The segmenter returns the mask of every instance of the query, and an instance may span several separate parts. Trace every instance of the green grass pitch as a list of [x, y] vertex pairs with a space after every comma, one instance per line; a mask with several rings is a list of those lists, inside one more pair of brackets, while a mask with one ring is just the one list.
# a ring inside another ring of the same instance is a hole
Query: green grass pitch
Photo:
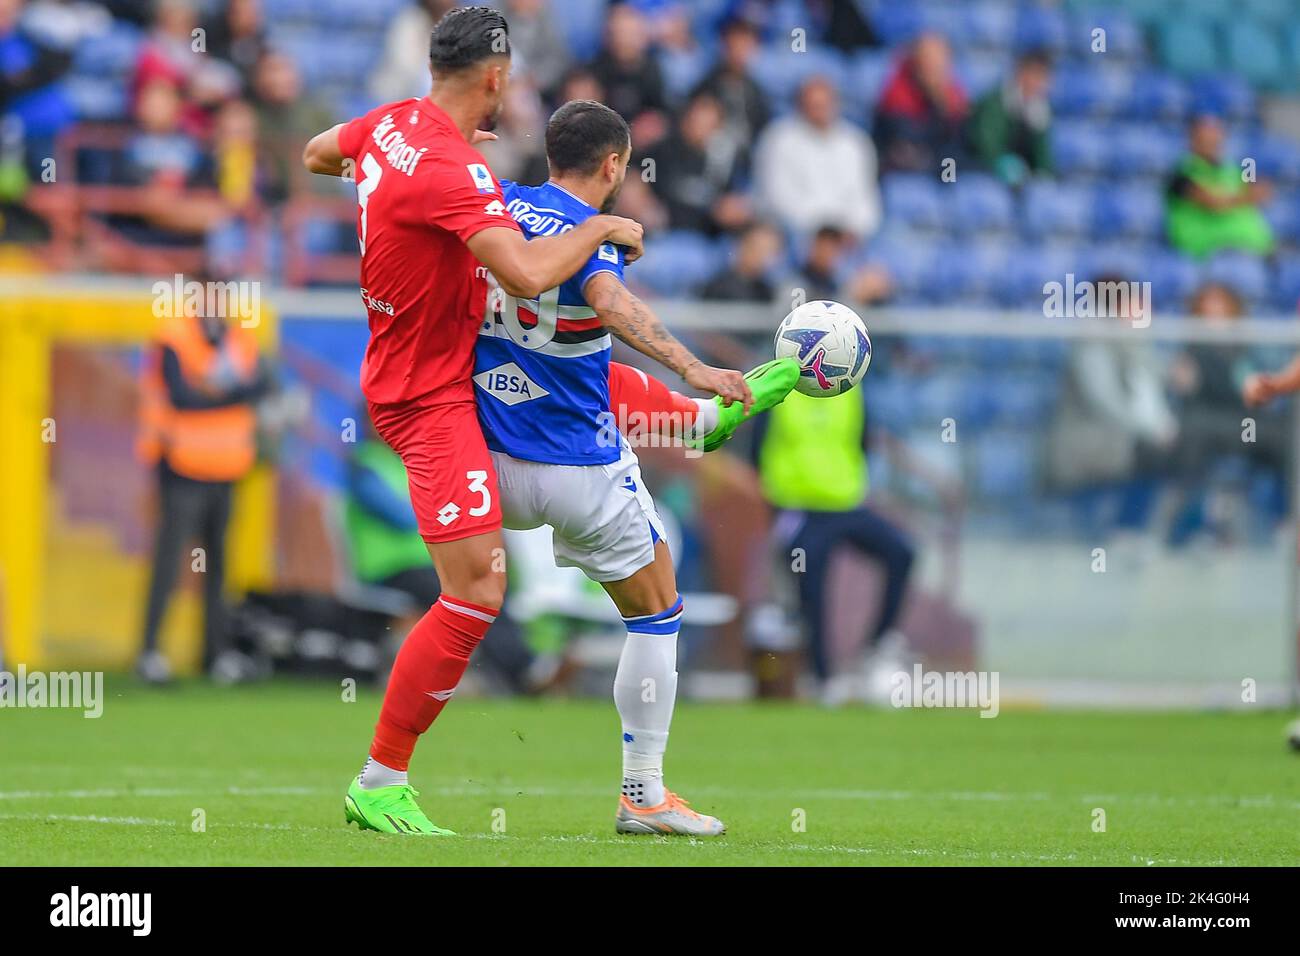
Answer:
[[[616, 836], [612, 827], [620, 750], [613, 702], [456, 700], [418, 751], [411, 775], [433, 820], [460, 831], [456, 838], [414, 839], [360, 832], [343, 824], [342, 794], [364, 755], [379, 699], [371, 692], [345, 704], [337, 684], [284, 682], [227, 691], [195, 683], [155, 692], [122, 680], [109, 683], [104, 715], [96, 721], [68, 711], [0, 709], [0, 858], [8, 865], [540, 865], [555, 864], [648, 865], [1295, 865], [1300, 862], [1300, 757], [1285, 749], [1283, 713], [1159, 714], [1004, 711], [994, 720], [970, 711], [831, 711], [804, 705], [679, 705], [667, 764], [668, 782], [700, 809], [722, 816], [730, 832], [716, 842]], [[1094, 831], [1095, 810], [1105, 812], [1105, 832]]]

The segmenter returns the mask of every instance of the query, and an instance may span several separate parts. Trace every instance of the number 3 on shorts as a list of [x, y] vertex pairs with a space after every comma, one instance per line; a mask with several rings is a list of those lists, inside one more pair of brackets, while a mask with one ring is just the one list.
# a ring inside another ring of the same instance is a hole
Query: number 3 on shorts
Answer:
[[466, 473], [466, 477], [469, 481], [468, 490], [482, 495], [482, 503], [478, 506], [471, 508], [468, 512], [470, 516], [478, 517], [487, 514], [491, 508], [492, 501], [490, 492], [487, 486], [488, 472], [484, 470], [471, 470]]

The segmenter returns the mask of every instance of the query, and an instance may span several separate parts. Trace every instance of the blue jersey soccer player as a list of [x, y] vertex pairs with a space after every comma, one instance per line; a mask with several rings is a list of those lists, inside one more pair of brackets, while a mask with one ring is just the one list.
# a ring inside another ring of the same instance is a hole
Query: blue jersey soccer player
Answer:
[[[662, 766], [677, 689], [676, 646], [683, 610], [663, 525], [641, 475], [637, 458], [619, 431], [610, 404], [610, 333], [684, 376], [689, 384], [728, 399], [740, 399], [746, 417], [780, 402], [799, 376], [794, 361], [770, 362], [747, 375], [706, 366], [687, 349], [623, 283], [623, 251], [607, 242], [567, 281], [533, 299], [519, 299], [491, 285], [476, 350], [474, 372], [480, 421], [497, 473], [505, 528], [553, 527], [556, 564], [577, 567], [608, 591], [629, 632], [615, 676], [614, 698], [622, 722], [623, 780], [615, 828], [624, 833], [719, 835], [725, 830], [719, 819], [697, 813], [663, 785]], [[555, 112], [545, 132], [550, 179], [538, 187], [502, 182], [507, 209], [529, 239], [560, 235], [612, 206], [631, 156], [628, 126], [617, 113], [594, 101], [572, 101]]]

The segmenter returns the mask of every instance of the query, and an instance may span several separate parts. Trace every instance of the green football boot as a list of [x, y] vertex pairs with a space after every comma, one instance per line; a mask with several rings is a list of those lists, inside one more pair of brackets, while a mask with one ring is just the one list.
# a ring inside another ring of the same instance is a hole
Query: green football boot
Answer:
[[717, 395], [713, 399], [719, 410], [719, 423], [714, 429], [694, 441], [691, 445], [705, 452], [714, 451], [727, 441], [742, 423], [781, 403], [795, 386], [800, 376], [800, 366], [794, 358], [774, 359], [750, 370], [744, 376], [754, 397], [754, 401], [747, 413], [742, 403], [737, 401], [727, 407]]
[[408, 784], [364, 790], [357, 779], [353, 779], [345, 798], [345, 822], [357, 824], [361, 830], [407, 835], [456, 835], [452, 830], [440, 828], [432, 823], [415, 802], [418, 792]]

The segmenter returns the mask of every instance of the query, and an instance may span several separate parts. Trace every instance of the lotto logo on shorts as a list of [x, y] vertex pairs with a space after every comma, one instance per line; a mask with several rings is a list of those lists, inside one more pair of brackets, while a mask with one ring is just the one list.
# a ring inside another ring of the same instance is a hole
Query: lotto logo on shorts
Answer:
[[460, 516], [461, 510], [454, 502], [448, 502], [439, 511], [437, 515], [437, 520], [444, 526], [450, 525], [453, 522]]

